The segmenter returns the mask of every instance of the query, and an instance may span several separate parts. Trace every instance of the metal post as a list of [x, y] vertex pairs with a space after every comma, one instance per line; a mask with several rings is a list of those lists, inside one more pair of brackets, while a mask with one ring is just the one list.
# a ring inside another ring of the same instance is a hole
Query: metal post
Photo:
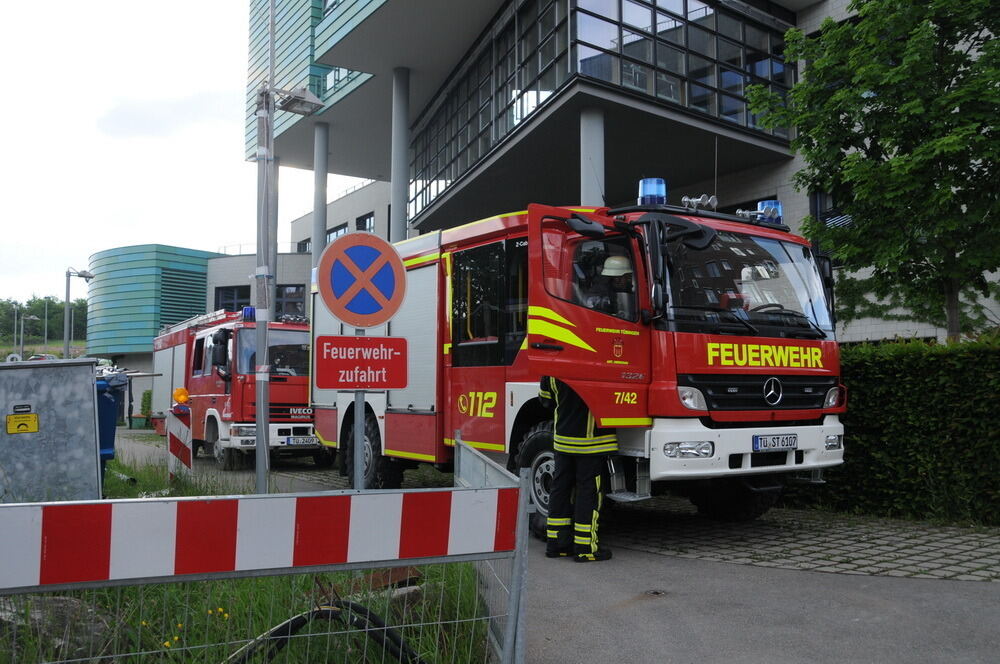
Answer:
[[[269, 300], [272, 304], [272, 319], [277, 320], [278, 315], [277, 306], [277, 291], [279, 278], [278, 261], [278, 224], [277, 220], [278, 210], [278, 181], [280, 169], [280, 160], [274, 155], [272, 135], [273, 129], [273, 123], [269, 129], [269, 153], [271, 157], [271, 163], [269, 168], [268, 191], [268, 263], [272, 276], [269, 286]], [[272, 105], [270, 116], [273, 120], [274, 114], [274, 96], [272, 92], [270, 101]]]
[[524, 638], [525, 624], [524, 617], [525, 605], [523, 592], [527, 579], [528, 514], [528, 497], [530, 489], [530, 469], [522, 468], [519, 475], [520, 483], [517, 513], [515, 551], [512, 563], [512, 572], [507, 610], [507, 618], [503, 638], [502, 664], [521, 664], [524, 660]]
[[70, 345], [69, 339], [70, 335], [70, 285], [71, 271], [67, 269], [66, 274], [65, 301], [64, 310], [64, 330], [63, 359], [69, 359], [70, 355], [69, 349]]
[[594, 108], [586, 108], [581, 111], [580, 116], [580, 205], [605, 205], [605, 138], [604, 115], [602, 110]]
[[325, 123], [315, 123], [314, 128], [314, 159], [313, 163], [314, 177], [314, 196], [312, 226], [312, 267], [317, 268], [325, 245], [327, 218], [327, 191], [328, 171], [329, 125]]
[[45, 309], [44, 336], [44, 340], [43, 344], [47, 351], [48, 333], [48, 296], [45, 299]]
[[258, 94], [257, 115], [257, 156], [258, 178], [257, 233], [257, 267], [255, 275], [255, 337], [256, 343], [255, 366], [255, 396], [256, 406], [255, 421], [256, 493], [263, 494], [268, 492], [267, 484], [269, 455], [269, 381], [270, 371], [268, 353], [269, 292], [268, 283], [269, 269], [267, 263], [269, 252], [268, 220], [270, 211], [269, 194], [270, 149], [269, 132], [271, 121], [270, 90], [265, 83]]
[[390, 204], [389, 242], [405, 241], [407, 234], [406, 224], [408, 199], [409, 165], [408, 161], [409, 145], [409, 69], [400, 67], [393, 70], [391, 123]]
[[20, 321], [20, 335], [19, 354], [22, 360], [24, 359], [24, 320], [26, 316], [22, 315]]
[[[364, 443], [365, 403], [364, 390], [356, 390], [354, 401], [354, 421], [353, 428], [354, 432], [353, 455], [353, 466], [354, 488], [360, 491], [366, 490], [364, 479], [364, 465], [365, 447]], [[358, 328], [355, 332], [356, 336], [364, 336], [366, 330]], [[372, 464], [376, 463], [373, 456]]]

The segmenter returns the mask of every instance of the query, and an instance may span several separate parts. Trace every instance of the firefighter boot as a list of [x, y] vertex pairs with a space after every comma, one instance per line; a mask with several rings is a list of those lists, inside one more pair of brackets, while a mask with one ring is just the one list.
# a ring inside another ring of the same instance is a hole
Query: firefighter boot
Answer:
[[572, 550], [570, 530], [570, 517], [560, 518], [550, 516], [547, 520], [546, 558], [566, 557], [572, 554]]
[[612, 557], [612, 551], [609, 549], [604, 547], [600, 547], [592, 551], [588, 549], [583, 551], [582, 552], [578, 546], [573, 561], [582, 563], [587, 562], [596, 562], [610, 560]]

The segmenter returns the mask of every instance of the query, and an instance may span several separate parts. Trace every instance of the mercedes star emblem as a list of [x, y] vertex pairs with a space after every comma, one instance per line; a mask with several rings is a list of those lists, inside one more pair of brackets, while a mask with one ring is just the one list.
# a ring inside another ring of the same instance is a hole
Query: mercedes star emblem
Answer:
[[766, 380], [763, 387], [763, 396], [766, 403], [771, 406], [775, 406], [779, 404], [782, 398], [783, 394], [781, 382], [777, 378], [771, 377]]

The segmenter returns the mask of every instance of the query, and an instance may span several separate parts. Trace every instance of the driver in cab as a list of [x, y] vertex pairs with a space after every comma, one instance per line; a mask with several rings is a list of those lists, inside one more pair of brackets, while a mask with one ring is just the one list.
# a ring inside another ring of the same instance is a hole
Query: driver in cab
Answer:
[[630, 259], [626, 256], [610, 255], [605, 260], [599, 276], [595, 278], [591, 288], [584, 298], [583, 304], [589, 308], [621, 318], [631, 320], [635, 319], [635, 299], [633, 290], [633, 267]]

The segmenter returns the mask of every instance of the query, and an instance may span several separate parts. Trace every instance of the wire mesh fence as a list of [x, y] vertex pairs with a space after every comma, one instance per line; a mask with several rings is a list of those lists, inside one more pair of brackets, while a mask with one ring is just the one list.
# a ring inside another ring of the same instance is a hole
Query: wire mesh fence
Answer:
[[468, 664], [493, 662], [506, 624], [512, 558], [483, 561], [436, 564], [358, 571], [124, 586], [0, 597], [0, 662], [35, 664], [39, 662], [186, 662], [205, 663], [270, 662], [304, 663], [309, 662], [379, 663], [386, 662]]
[[[107, 574], [92, 577], [95, 581], [59, 582], [58, 587], [13, 580], [21, 578], [15, 570], [0, 573], [0, 664], [70, 663], [70, 662], [250, 662], [432, 663], [516, 662], [519, 596], [523, 584], [523, 534], [527, 532], [518, 514], [518, 545], [500, 533], [515, 528], [510, 515], [500, 507], [499, 492], [488, 487], [517, 485], [513, 478], [464, 445], [457, 451], [456, 492], [451, 500], [451, 533], [440, 553], [425, 554], [424, 558], [315, 565], [303, 569], [235, 569], [222, 575], [206, 573], [191, 577], [127, 578]], [[64, 513], [67, 504], [36, 507], [41, 512], [42, 551], [37, 573], [44, 579], [59, 575], [53, 564], [71, 565], [92, 555], [87, 546], [100, 546], [101, 539], [79, 542], [78, 555], [46, 551], [47, 543], [57, 542], [47, 515]], [[496, 552], [467, 544], [473, 498], [497, 495]], [[117, 515], [123, 510], [176, 509], [180, 512], [195, 505], [172, 503], [168, 500], [112, 501], [106, 521], [113, 526], [126, 522]], [[0, 523], [8, 526], [3, 536], [17, 537], [10, 526], [29, 522], [25, 517], [34, 506], [0, 506]], [[390, 505], [394, 499], [406, 505], [413, 496], [377, 492], [367, 498], [364, 493], [350, 498], [359, 515], [371, 501]], [[108, 535], [112, 571], [129, 550], [143, 550], [143, 542], [133, 541], [122, 548], [113, 527]], [[384, 530], [388, 524], [376, 519], [342, 531], [354, 541], [364, 530]], [[245, 522], [237, 525], [236, 550], [271, 545], [257, 538], [244, 542]], [[395, 525], [401, 554], [412, 529], [406, 517]], [[30, 536], [23, 546], [0, 542], [0, 553], [13, 554], [34, 549]], [[238, 501], [240, 510], [258, 508], [269, 498], [245, 497]], [[295, 548], [301, 546], [305, 523], [298, 512], [291, 519], [295, 522]], [[423, 497], [443, 497], [440, 490], [416, 490]], [[199, 539], [212, 541], [211, 528]], [[290, 506], [289, 498], [278, 498], [281, 505]], [[326, 492], [344, 496], [355, 492]]]

